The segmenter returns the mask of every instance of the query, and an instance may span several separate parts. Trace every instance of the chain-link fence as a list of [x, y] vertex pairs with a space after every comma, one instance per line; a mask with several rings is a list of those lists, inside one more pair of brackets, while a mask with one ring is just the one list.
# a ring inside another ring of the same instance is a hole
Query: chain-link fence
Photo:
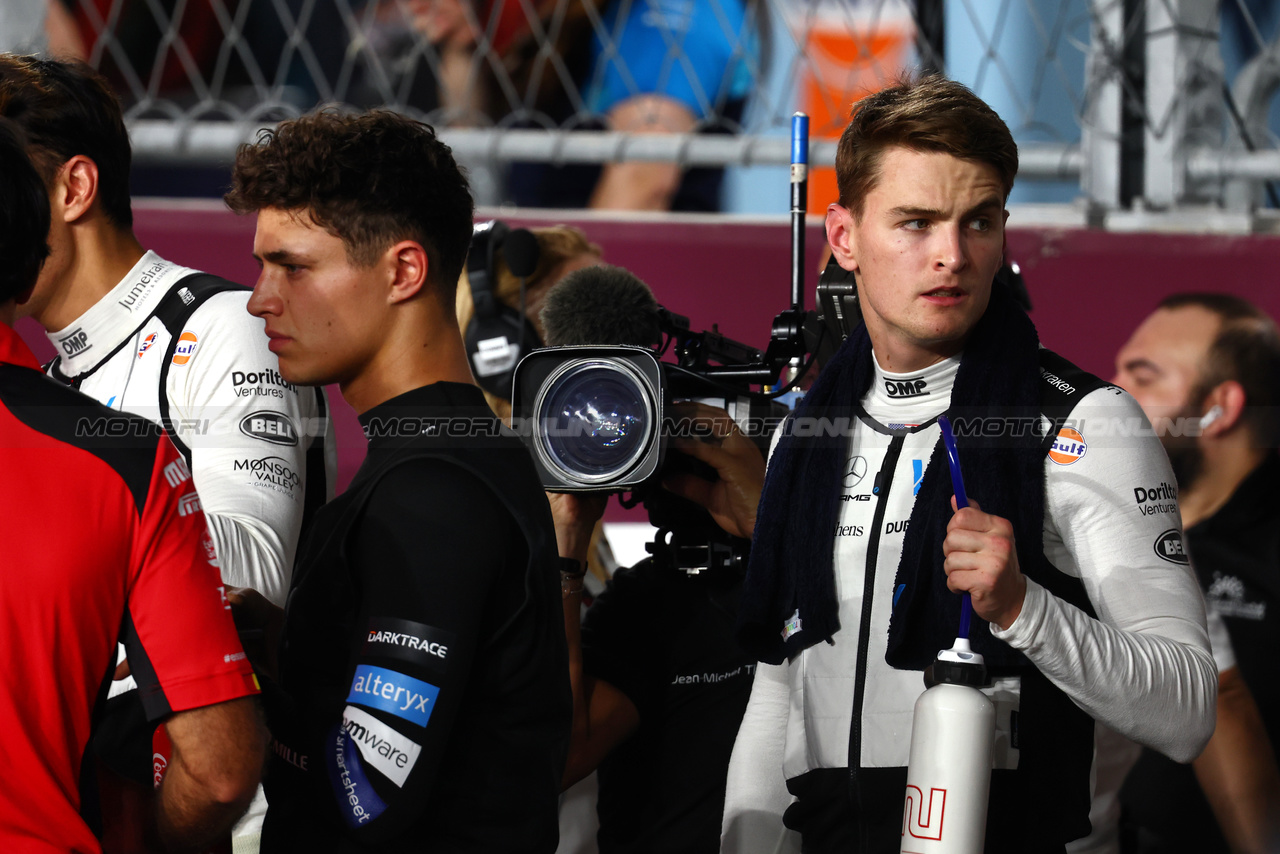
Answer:
[[[780, 165], [788, 161], [787, 121], [795, 109], [812, 115], [813, 163], [832, 164], [835, 140], [855, 100], [908, 69], [937, 69], [969, 85], [1001, 113], [1019, 141], [1023, 163], [1015, 201], [1069, 202], [1101, 222], [1118, 211], [1250, 211], [1275, 202], [1266, 180], [1280, 176], [1280, 147], [1271, 113], [1280, 73], [1275, 0], [492, 0], [4, 0], [66, 5], [85, 58], [109, 77], [123, 97], [139, 163], [221, 164], [260, 127], [324, 104], [397, 109], [434, 124], [463, 160], [488, 171], [485, 202], [519, 201], [520, 163], [591, 164], [624, 161], [666, 162], [695, 167]], [[810, 195], [821, 202], [832, 196], [833, 177], [817, 174]]]

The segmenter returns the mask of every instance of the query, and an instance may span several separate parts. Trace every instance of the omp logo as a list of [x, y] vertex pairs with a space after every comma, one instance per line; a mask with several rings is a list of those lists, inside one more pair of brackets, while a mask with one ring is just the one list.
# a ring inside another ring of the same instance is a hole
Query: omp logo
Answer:
[[240, 421], [240, 431], [248, 436], [279, 445], [296, 446], [298, 442], [297, 432], [288, 418], [280, 413], [265, 411], [261, 411], [248, 415]]
[[349, 704], [343, 711], [343, 726], [359, 750], [362, 758], [399, 787], [403, 786], [421, 751], [421, 746], [386, 725], [373, 716]]
[[1048, 455], [1053, 462], [1060, 465], [1070, 465], [1084, 456], [1087, 451], [1087, 443], [1080, 432], [1072, 428], [1061, 428], [1052, 445]]
[[941, 841], [945, 814], [946, 789], [931, 788], [927, 803], [921, 788], [908, 784], [904, 808], [903, 826], [901, 836], [928, 840]]
[[1159, 536], [1154, 544], [1155, 553], [1164, 560], [1178, 564], [1189, 564], [1189, 559], [1185, 551], [1181, 532], [1175, 528], [1166, 531]]
[[848, 460], [846, 473], [844, 479], [844, 488], [855, 488], [864, 479], [868, 466], [866, 458], [860, 455], [855, 455]]
[[188, 466], [184, 458], [179, 457], [169, 464], [164, 467], [163, 471], [167, 482], [170, 486], [175, 488], [190, 478], [191, 474]]
[[66, 355], [72, 356], [85, 351], [91, 347], [87, 341], [87, 333], [78, 328], [66, 336], [59, 339], [59, 344]]
[[171, 362], [176, 365], [183, 365], [187, 364], [193, 355], [198, 345], [198, 339], [196, 335], [190, 332], [183, 332], [180, 336]]
[[438, 687], [390, 669], [360, 664], [357, 669], [346, 701], [386, 711], [420, 726], [426, 726], [434, 708], [434, 703], [439, 692]]
[[926, 395], [927, 380], [921, 378], [909, 378], [902, 380], [895, 380], [885, 379], [884, 384], [888, 396], [894, 398], [902, 398]]
[[178, 513], [181, 518], [198, 512], [202, 509], [199, 497], [196, 492], [190, 492], [180, 498], [178, 504]]
[[157, 333], [151, 333], [141, 343], [138, 350], [138, 357], [141, 358], [146, 351], [150, 349], [157, 339]]

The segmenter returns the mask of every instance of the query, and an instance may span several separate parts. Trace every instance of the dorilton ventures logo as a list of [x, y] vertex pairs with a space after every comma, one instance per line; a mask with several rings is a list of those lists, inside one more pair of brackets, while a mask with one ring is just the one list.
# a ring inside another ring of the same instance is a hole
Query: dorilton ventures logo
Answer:
[[1135, 502], [1138, 506], [1140, 513], [1145, 516], [1156, 514], [1176, 514], [1180, 512], [1177, 503], [1178, 490], [1176, 486], [1167, 482], [1161, 482], [1159, 486], [1134, 488]]
[[282, 414], [269, 411], [259, 411], [244, 417], [240, 423], [240, 431], [248, 436], [278, 445], [295, 446], [299, 443], [297, 432], [290, 420]]
[[283, 378], [278, 371], [271, 369], [255, 372], [233, 371], [232, 380], [234, 391], [237, 397], [260, 395], [283, 397], [285, 391], [296, 393], [296, 386]]

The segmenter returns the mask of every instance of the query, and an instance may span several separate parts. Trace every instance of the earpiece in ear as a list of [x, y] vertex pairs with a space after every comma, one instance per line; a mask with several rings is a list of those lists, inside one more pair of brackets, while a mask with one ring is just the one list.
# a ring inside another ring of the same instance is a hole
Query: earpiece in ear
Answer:
[[1215, 405], [1200, 418], [1199, 426], [1202, 431], [1208, 427], [1221, 417], [1224, 413], [1221, 406]]

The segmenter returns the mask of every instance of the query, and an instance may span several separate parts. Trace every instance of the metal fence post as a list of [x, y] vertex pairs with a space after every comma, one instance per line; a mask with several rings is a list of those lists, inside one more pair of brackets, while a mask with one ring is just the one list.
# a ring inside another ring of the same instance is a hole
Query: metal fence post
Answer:
[[1125, 4], [1116, 0], [1090, 0], [1091, 37], [1085, 69], [1086, 78], [1081, 133], [1081, 146], [1083, 157], [1081, 188], [1089, 202], [1104, 209], [1114, 209], [1122, 206], [1121, 177], [1123, 126], [1122, 116], [1125, 94], [1125, 83], [1122, 60], [1126, 41]]
[[1189, 154], [1200, 146], [1221, 146], [1223, 122], [1222, 92], [1223, 66], [1219, 47], [1218, 0], [1146, 0], [1146, 98], [1147, 130], [1144, 142], [1144, 195], [1149, 207], [1170, 208], [1183, 204], [1218, 201], [1217, 185], [1189, 181], [1186, 165]]

